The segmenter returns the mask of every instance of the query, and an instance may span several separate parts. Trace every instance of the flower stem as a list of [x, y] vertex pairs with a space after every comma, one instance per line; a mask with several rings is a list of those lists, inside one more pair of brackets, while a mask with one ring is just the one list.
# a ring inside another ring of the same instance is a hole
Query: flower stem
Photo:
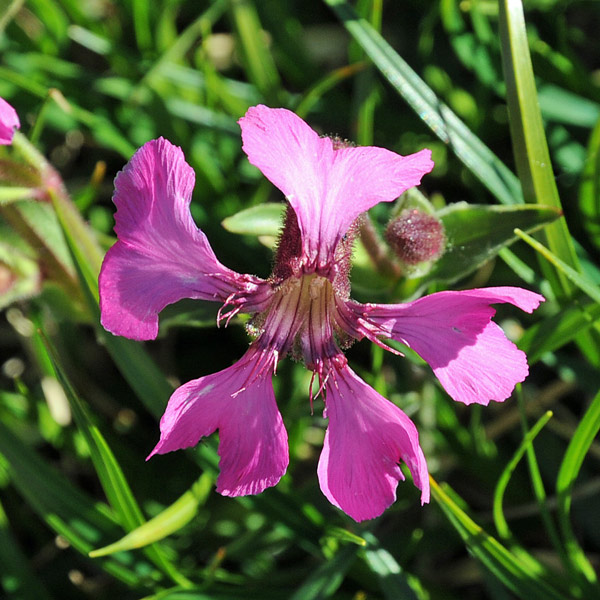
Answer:
[[360, 238], [376, 269], [383, 275], [398, 280], [404, 273], [402, 266], [390, 256], [387, 246], [380, 235], [375, 228], [368, 214], [365, 214], [361, 220], [360, 231]]

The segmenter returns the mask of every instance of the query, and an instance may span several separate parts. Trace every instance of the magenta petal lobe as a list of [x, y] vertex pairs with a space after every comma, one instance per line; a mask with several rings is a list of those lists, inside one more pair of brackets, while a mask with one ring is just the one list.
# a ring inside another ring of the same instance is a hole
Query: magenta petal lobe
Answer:
[[154, 339], [158, 331], [158, 313], [167, 305], [184, 298], [190, 298], [225, 302], [233, 293], [246, 300], [262, 287], [260, 279], [247, 275], [240, 275], [222, 265], [216, 258], [204, 233], [196, 227], [189, 210], [190, 201], [195, 178], [192, 168], [185, 162], [181, 149], [161, 138], [149, 142], [139, 149], [115, 180], [114, 202], [117, 207], [115, 230], [119, 239], [106, 255], [99, 278], [101, 319], [103, 326], [112, 333], [139, 340]]
[[545, 299], [538, 294], [517, 287], [497, 287], [460, 291], [448, 291], [432, 294], [410, 303], [393, 305], [368, 305], [348, 304], [358, 317], [358, 329], [367, 337], [378, 335], [400, 341], [417, 352], [431, 367], [445, 389], [453, 399], [467, 404], [476, 403], [487, 405], [490, 400], [503, 401], [511, 395], [516, 384], [523, 381], [529, 372], [525, 354], [506, 338], [500, 327], [491, 321], [496, 311], [490, 304], [501, 303], [510, 303], [530, 313]]
[[201, 438], [219, 431], [220, 474], [217, 480], [217, 491], [226, 496], [258, 494], [268, 487], [276, 485], [287, 469], [288, 461], [287, 433], [276, 404], [271, 381], [273, 359], [263, 355], [251, 348], [236, 364], [219, 372], [191, 381], [177, 389], [171, 397], [160, 424], [161, 438], [149, 457], [197, 445]]
[[355, 219], [363, 212], [380, 202], [391, 202], [407, 189], [420, 183], [422, 176], [433, 169], [430, 150], [426, 150], [404, 157], [382, 148], [372, 147], [351, 147], [335, 149], [330, 138], [320, 137], [299, 117], [286, 109], [273, 109], [260, 105], [249, 109], [246, 115], [239, 122], [242, 130], [243, 148], [252, 164], [258, 167], [268, 179], [282, 191], [295, 211], [303, 238], [303, 250], [307, 267], [323, 271], [331, 261], [337, 244]]
[[417, 429], [407, 415], [365, 383], [348, 367], [331, 371], [326, 388], [326, 412], [329, 422], [324, 444], [318, 467], [318, 475], [321, 488], [328, 500], [358, 522], [377, 517], [395, 501], [398, 481], [405, 478], [398, 464], [404, 460], [411, 472], [415, 486], [421, 490], [421, 503], [429, 502], [429, 481], [426, 461], [419, 443]]
[[0, 97], [0, 145], [10, 145], [12, 142], [15, 130], [20, 128], [20, 122], [17, 113], [11, 104], [10, 104]]

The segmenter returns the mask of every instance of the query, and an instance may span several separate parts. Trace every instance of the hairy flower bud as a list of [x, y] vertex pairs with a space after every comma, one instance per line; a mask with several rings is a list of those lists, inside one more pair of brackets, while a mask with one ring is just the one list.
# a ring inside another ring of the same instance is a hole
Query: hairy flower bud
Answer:
[[413, 266], [424, 262], [438, 259], [444, 253], [446, 237], [443, 225], [440, 220], [433, 215], [421, 211], [417, 209], [406, 209], [401, 212], [399, 216], [390, 221], [385, 232], [385, 238], [396, 256], [407, 265]]

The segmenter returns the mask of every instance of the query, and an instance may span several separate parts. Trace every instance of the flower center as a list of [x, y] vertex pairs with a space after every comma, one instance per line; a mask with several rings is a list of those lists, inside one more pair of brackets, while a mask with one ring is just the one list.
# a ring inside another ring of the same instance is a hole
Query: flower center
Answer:
[[312, 273], [286, 279], [277, 290], [268, 309], [253, 319], [249, 328], [250, 333], [259, 334], [256, 344], [261, 348], [274, 350], [281, 358], [290, 352], [295, 359], [303, 359], [308, 369], [319, 371], [323, 361], [340, 353], [335, 337], [340, 333], [336, 324], [337, 310], [333, 285], [327, 278]]

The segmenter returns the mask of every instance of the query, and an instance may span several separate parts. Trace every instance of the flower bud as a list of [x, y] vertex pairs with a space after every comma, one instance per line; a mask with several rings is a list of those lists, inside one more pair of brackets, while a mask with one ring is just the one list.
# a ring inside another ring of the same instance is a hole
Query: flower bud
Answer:
[[443, 224], [437, 217], [417, 209], [404, 209], [399, 216], [390, 221], [385, 232], [385, 238], [395, 255], [406, 265], [414, 266], [424, 262], [437, 260], [444, 253], [446, 238]]

